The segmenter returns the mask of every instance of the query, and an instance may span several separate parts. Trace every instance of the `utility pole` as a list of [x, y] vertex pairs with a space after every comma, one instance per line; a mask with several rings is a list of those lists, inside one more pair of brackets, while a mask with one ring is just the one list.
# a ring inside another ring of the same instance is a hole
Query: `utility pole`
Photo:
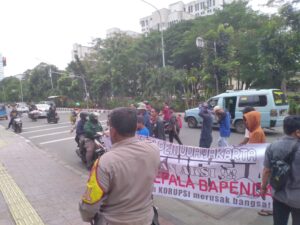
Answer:
[[49, 75], [51, 82], [51, 88], [54, 89], [53, 85], [52, 74], [51, 65], [49, 68]]

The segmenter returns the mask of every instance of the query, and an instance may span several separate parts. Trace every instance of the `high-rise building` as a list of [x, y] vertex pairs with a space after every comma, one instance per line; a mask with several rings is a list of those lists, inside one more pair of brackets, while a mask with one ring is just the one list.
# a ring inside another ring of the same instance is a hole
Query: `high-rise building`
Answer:
[[106, 38], [111, 38], [118, 34], [124, 34], [131, 37], [136, 38], [140, 36], [141, 36], [141, 34], [133, 31], [127, 30], [122, 30], [119, 28], [113, 27], [115, 28], [111, 28], [106, 31]]
[[72, 55], [72, 60], [75, 61], [75, 56], [77, 55], [80, 60], [82, 60], [87, 56], [93, 52], [93, 49], [91, 47], [85, 46], [78, 44], [75, 43], [73, 46]]
[[[141, 28], [143, 33], [147, 34], [152, 30], [165, 30], [174, 24], [178, 23], [184, 20], [190, 20], [199, 17], [214, 14], [217, 9], [222, 9], [224, 4], [232, 2], [234, 0], [196, 0], [186, 4], [181, 1], [171, 4], [170, 4], [168, 9], [164, 8], [154, 12], [149, 16], [140, 19]], [[160, 17], [161, 14], [161, 19]]]
[[4, 70], [3, 61], [3, 57], [1, 53], [0, 54], [0, 82], [4, 77]]

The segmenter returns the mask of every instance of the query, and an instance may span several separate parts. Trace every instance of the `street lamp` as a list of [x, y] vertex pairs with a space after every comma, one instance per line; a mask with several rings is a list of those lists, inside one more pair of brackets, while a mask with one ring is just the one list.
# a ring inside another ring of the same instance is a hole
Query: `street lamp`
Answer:
[[87, 90], [86, 79], [85, 81], [84, 77], [75, 75], [74, 74], [70, 74], [69, 77], [72, 78], [78, 78], [82, 79], [84, 86], [85, 91], [86, 99], [85, 99], [87, 104], [87, 108], [90, 106], [88, 105], [89, 99], [89, 94]]
[[[203, 38], [201, 37], [197, 37], [196, 40], [196, 46], [199, 48], [204, 48], [205, 46], [205, 42]], [[218, 95], [219, 93], [219, 82], [215, 67], [214, 65], [214, 76], [216, 84], [216, 91]], [[213, 45], [214, 57], [216, 60], [217, 56], [216, 41], [213, 41]]]
[[160, 20], [160, 24], [159, 26], [161, 34], [161, 39], [162, 55], [162, 62], [164, 68], [165, 66], [165, 57], [164, 44], [163, 29], [161, 25], [162, 23], [162, 19], [161, 14], [158, 8], [152, 4], [144, 0], [140, 0], [143, 2], [149, 5], [154, 8], [158, 12]]

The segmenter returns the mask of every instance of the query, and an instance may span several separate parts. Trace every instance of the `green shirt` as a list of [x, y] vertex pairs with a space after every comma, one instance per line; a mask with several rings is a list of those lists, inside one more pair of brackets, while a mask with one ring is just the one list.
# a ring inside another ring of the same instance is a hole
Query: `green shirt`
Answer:
[[93, 123], [89, 120], [85, 123], [84, 127], [84, 131], [86, 139], [87, 138], [94, 139], [95, 136], [97, 132], [99, 132], [103, 131], [103, 129], [100, 123], [99, 122], [95, 123]]

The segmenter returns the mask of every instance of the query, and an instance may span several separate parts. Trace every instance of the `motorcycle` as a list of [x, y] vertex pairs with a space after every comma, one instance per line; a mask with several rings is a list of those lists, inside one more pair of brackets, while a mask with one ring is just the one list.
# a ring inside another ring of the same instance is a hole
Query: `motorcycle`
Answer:
[[56, 111], [54, 114], [52, 114], [48, 113], [47, 116], [47, 122], [50, 123], [58, 123], [59, 119], [59, 117]]
[[22, 131], [22, 121], [20, 117], [17, 117], [13, 120], [12, 127], [15, 133], [21, 133]]
[[38, 117], [39, 119], [40, 113], [38, 110], [33, 110], [29, 112], [28, 115], [29, 118], [33, 120], [31, 121], [37, 121]]
[[[96, 150], [94, 151], [93, 158], [93, 162], [94, 162], [100, 157], [107, 151], [107, 148], [106, 148], [104, 143], [102, 139], [103, 135], [103, 133], [102, 132], [98, 132], [96, 137], [95, 137], [94, 141], [96, 145]], [[79, 148], [75, 150], [77, 155], [81, 160], [84, 164], [88, 163], [86, 161], [86, 154], [85, 141], [83, 140], [79, 142]]]

